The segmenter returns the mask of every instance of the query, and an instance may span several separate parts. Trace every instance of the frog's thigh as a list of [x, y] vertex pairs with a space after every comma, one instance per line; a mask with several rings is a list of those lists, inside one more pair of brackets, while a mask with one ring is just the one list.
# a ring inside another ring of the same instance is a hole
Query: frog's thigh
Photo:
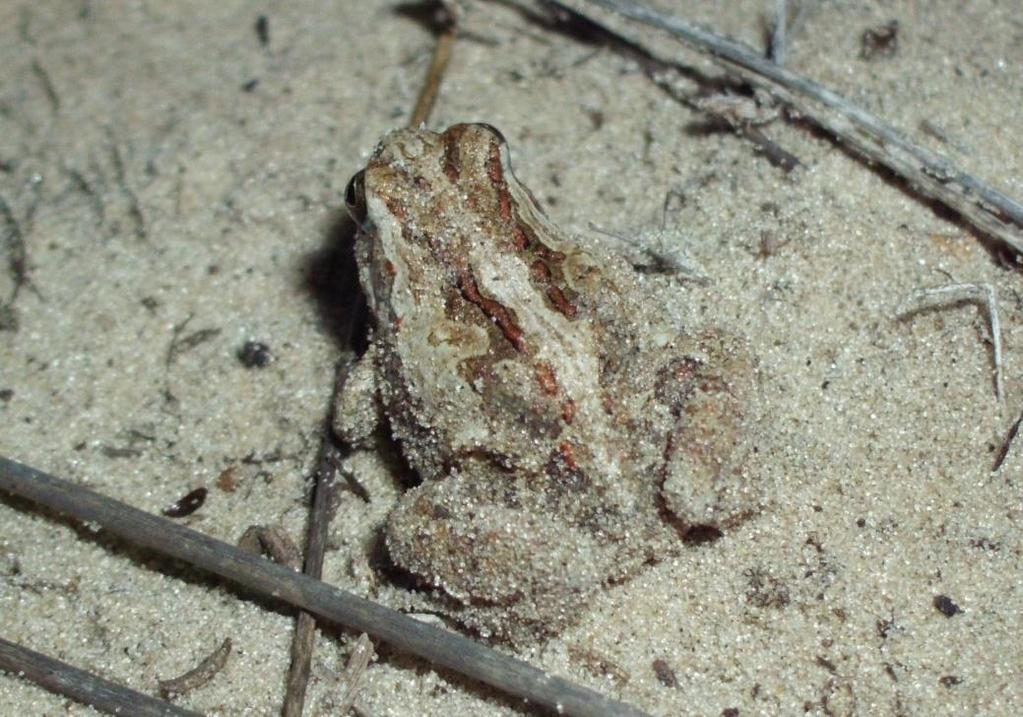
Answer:
[[600, 546], [594, 536], [546, 509], [543, 495], [525, 494], [514, 478], [493, 470], [491, 475], [456, 475], [429, 481], [405, 494], [390, 516], [387, 528], [387, 542], [393, 561], [465, 603], [485, 604], [542, 619], [593, 591], [612, 570], [607, 549]]
[[702, 337], [701, 345], [706, 354], [706, 367], [700, 376], [695, 390], [686, 402], [672, 435], [667, 453], [662, 493], [669, 510], [686, 525], [719, 525], [752, 506], [755, 501], [744, 478], [744, 465], [748, 450], [748, 433], [755, 394], [755, 364], [743, 343], [727, 335], [709, 333]]
[[381, 411], [377, 393], [376, 369], [376, 358], [377, 348], [375, 343], [371, 343], [364, 355], [355, 362], [344, 377], [339, 381], [334, 399], [332, 427], [336, 435], [343, 441], [353, 446], [364, 445], [380, 423], [381, 419]]

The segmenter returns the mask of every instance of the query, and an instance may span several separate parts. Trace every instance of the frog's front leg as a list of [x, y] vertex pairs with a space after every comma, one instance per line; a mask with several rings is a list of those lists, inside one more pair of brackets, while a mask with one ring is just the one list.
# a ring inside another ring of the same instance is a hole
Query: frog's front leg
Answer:
[[350, 366], [346, 372], [340, 375], [335, 391], [332, 424], [333, 431], [343, 442], [354, 447], [367, 446], [370, 438], [383, 419], [383, 413], [379, 397], [377, 379], [377, 357], [379, 350], [375, 341], [371, 341], [365, 353]]
[[673, 519], [683, 532], [698, 526], [723, 527], [745, 516], [755, 507], [758, 498], [746, 477], [746, 463], [757, 398], [757, 364], [743, 342], [730, 334], [718, 331], [706, 331], [694, 338], [682, 358], [671, 362], [661, 376], [660, 397], [666, 398], [676, 423], [667, 436], [661, 476], [662, 498]]

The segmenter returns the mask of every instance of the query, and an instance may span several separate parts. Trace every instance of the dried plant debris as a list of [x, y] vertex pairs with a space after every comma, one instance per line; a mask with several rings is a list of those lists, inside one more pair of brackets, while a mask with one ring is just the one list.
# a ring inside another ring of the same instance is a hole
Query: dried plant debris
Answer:
[[991, 471], [996, 472], [999, 470], [1007, 457], [1012, 445], [1018, 434], [1023, 418], [1023, 413], [1021, 413], [1010, 427], [996, 455]]
[[247, 368], [263, 368], [269, 365], [273, 360], [273, 355], [268, 345], [260, 341], [249, 340], [244, 343], [237, 353], [238, 360]]
[[163, 515], [173, 518], [181, 518], [190, 515], [199, 509], [204, 503], [206, 499], [208, 491], [205, 487], [198, 487], [170, 505], [162, 511]]
[[270, 42], [269, 21], [268, 17], [265, 15], [258, 16], [254, 27], [259, 43], [262, 47], [268, 47]]
[[860, 58], [866, 60], [885, 59], [893, 57], [898, 52], [899, 24], [897, 20], [892, 20], [885, 24], [866, 29], [861, 36]]
[[294, 570], [300, 569], [302, 563], [300, 551], [295, 543], [284, 529], [278, 526], [252, 525], [246, 530], [238, 541], [238, 547], [253, 554], [265, 554], [278, 563]]
[[719, 118], [734, 128], [768, 124], [778, 118], [779, 114], [778, 107], [767, 102], [762, 102], [761, 98], [731, 93], [718, 93], [695, 99], [696, 107]]
[[922, 311], [944, 306], [967, 302], [977, 303], [985, 307], [988, 314], [993, 352], [993, 359], [995, 370], [995, 384], [997, 400], [1002, 401], [1004, 397], [1001, 331], [995, 289], [989, 284], [954, 283], [942, 286], [919, 289], [908, 296], [895, 311], [898, 318], [905, 318]]
[[194, 316], [190, 316], [173, 328], [171, 341], [168, 347], [165, 362], [168, 367], [175, 362], [180, 355], [214, 338], [221, 333], [221, 328], [204, 328], [185, 335], [184, 330]]
[[0, 297], [12, 303], [22, 287], [29, 283], [27, 253], [24, 233], [11, 208], [4, 198], [0, 195], [0, 224], [3, 240], [0, 244], [0, 253], [6, 257], [7, 269], [13, 284], [11, 294], [7, 297]]
[[[178, 559], [263, 595], [278, 599], [296, 607], [306, 607], [333, 624], [365, 623], [379, 638], [401, 650], [494, 687], [514, 697], [566, 714], [646, 715], [638, 709], [457, 634], [438, 629], [378, 604], [369, 605], [365, 599], [291, 571], [270, 568], [264, 561], [253, 561], [238, 571], [239, 549], [185, 527], [168, 524], [166, 520], [93, 492], [77, 484], [0, 456], [0, 484], [3, 490], [79, 520], [88, 521], [132, 544], [146, 546], [160, 554]], [[152, 536], [165, 536], [170, 532], [175, 540], [157, 540]]]
[[[760, 51], [630, 0], [588, 0], [635, 21], [663, 29], [692, 47], [710, 56], [712, 61], [739, 76], [757, 90], [769, 93], [789, 110], [789, 116], [799, 116], [838, 138], [848, 148], [868, 162], [882, 165], [903, 179], [915, 192], [939, 201], [958, 212], [964, 220], [1023, 255], [1023, 204], [954, 165], [949, 159], [910, 142], [899, 130], [820, 84], [765, 59]], [[639, 54], [647, 51], [632, 42]]]
[[945, 595], [938, 595], [933, 598], [932, 605], [946, 617], [950, 618], [958, 614], [963, 612], [962, 608], [958, 605], [949, 597]]
[[218, 476], [216, 480], [216, 485], [219, 490], [226, 493], [233, 493], [237, 488], [239, 477], [239, 471], [237, 467], [233, 465], [224, 469]]
[[568, 654], [571, 660], [582, 667], [591, 674], [597, 677], [609, 679], [620, 687], [628, 683], [631, 677], [628, 671], [594, 649], [571, 644], [568, 648]]
[[205, 658], [194, 668], [179, 677], [158, 681], [160, 694], [166, 698], [172, 695], [184, 695], [209, 683], [224, 667], [232, 649], [232, 642], [230, 638], [226, 638], [215, 651]]
[[340, 680], [340, 695], [335, 707], [334, 714], [343, 715], [347, 714], [352, 708], [361, 686], [364, 675], [375, 654], [372, 642], [366, 633], [362, 633], [357, 640]]
[[651, 666], [658, 681], [666, 687], [673, 688], [678, 687], [678, 681], [675, 672], [665, 660], [661, 659], [655, 659]]

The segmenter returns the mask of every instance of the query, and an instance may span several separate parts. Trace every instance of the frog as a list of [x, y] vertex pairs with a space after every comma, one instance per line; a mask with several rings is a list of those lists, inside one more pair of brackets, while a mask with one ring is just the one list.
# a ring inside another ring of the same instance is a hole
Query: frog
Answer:
[[354, 249], [361, 287], [372, 322], [367, 349], [350, 370], [337, 395], [333, 429], [348, 445], [370, 446], [380, 430], [419, 480], [393, 506], [382, 530], [389, 559], [429, 593], [437, 610], [482, 637], [525, 645], [553, 637], [575, 622], [600, 590], [624, 582], [647, 566], [683, 549], [693, 535], [720, 534], [750, 515], [757, 503], [749, 473], [752, 426], [756, 421], [759, 367], [745, 337], [717, 326], [686, 326], [672, 319], [621, 255], [577, 242], [551, 222], [530, 190], [513, 174], [507, 140], [491, 124], [462, 122], [437, 133], [422, 126], [388, 133], [346, 188], [345, 203], [356, 228]]

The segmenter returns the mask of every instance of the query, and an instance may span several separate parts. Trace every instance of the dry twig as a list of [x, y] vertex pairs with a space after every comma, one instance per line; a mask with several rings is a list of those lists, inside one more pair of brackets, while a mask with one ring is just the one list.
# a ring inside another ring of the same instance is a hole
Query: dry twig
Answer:
[[132, 715], [136, 717], [200, 717], [199, 713], [184, 709], [125, 687], [0, 638], [0, 669], [29, 680], [52, 692], [62, 695], [103, 712], [116, 715]]
[[[637, 62], [651, 81], [675, 100], [695, 109], [712, 113], [712, 106], [700, 107], [700, 98], [687, 93], [680, 87], [692, 78], [690, 69], [657, 57], [638, 44], [598, 23], [558, 0], [538, 0], [552, 18], [574, 37], [581, 38], [590, 43], [605, 46]], [[772, 164], [789, 173], [800, 165], [799, 159], [781, 147], [750, 122], [732, 122], [729, 117], [712, 114], [754, 145], [759, 152]]]
[[665, 30], [702, 52], [709, 54], [712, 60], [738, 75], [755, 88], [765, 91], [838, 139], [867, 159], [887, 167], [924, 195], [937, 200], [961, 214], [974, 227], [1010, 246], [1017, 254], [1023, 254], [1023, 205], [955, 166], [951, 160], [912, 143], [892, 126], [816, 82], [767, 60], [752, 48], [628, 0], [588, 0], [631, 19]]
[[[341, 459], [340, 451], [328, 436], [324, 441], [323, 451], [317, 471], [307, 540], [306, 553], [303, 569], [305, 574], [318, 580], [321, 576], [326, 548], [328, 528], [333, 514], [333, 499], [337, 474]], [[285, 699], [282, 709], [282, 717], [301, 717], [303, 709], [315, 644], [316, 619], [310, 612], [302, 610], [298, 614], [291, 652], [292, 661], [289, 671]]]
[[443, 76], [451, 56], [458, 29], [458, 14], [453, 2], [443, 2], [442, 19], [443, 29], [438, 38], [427, 75], [409, 120], [409, 126], [415, 128], [427, 121], [435, 102]]
[[997, 472], [1001, 467], [1008, 455], [1012, 444], [1015, 440], [1019, 432], [1020, 427], [1023, 422], [1023, 411], [1010, 427], [997, 453], [990, 472]]

